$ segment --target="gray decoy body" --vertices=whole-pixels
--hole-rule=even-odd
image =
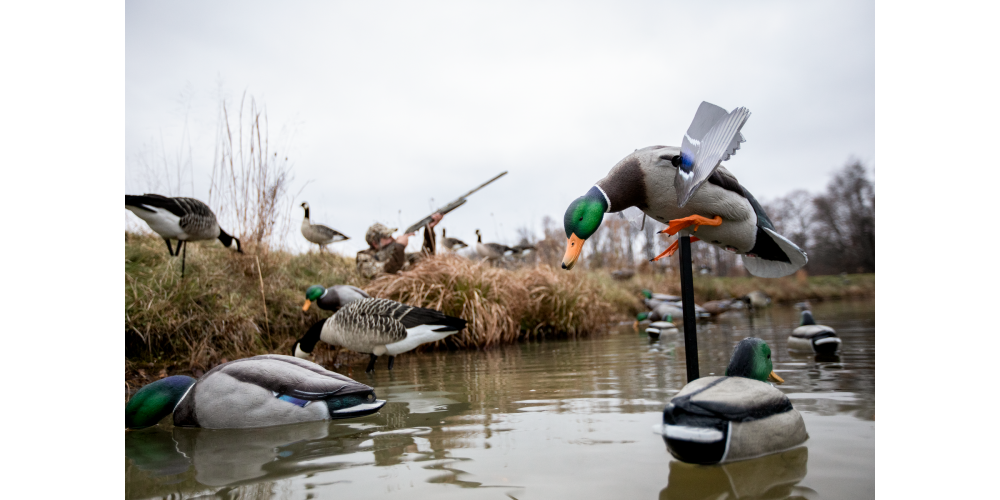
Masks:
[[[306,301],[303,307],[303,311],[307,310],[311,302],[315,302],[317,306],[321,309],[329,311],[337,311],[346,305],[356,301],[371,297],[365,291],[357,287],[349,285],[336,285],[326,288],[317,285],[315,285],[306,290]]]
[[[377,399],[372,388],[342,375],[325,369],[314,363],[285,355],[263,355],[228,362],[214,368],[197,380],[186,376],[172,376],[145,386],[136,393],[126,406],[126,428],[143,428],[153,425],[172,412],[174,425],[218,429],[259,427],[363,416],[374,413],[384,405],[386,401]]]
[[[301,225],[301,233],[307,240],[320,246],[321,250],[328,244],[349,239],[347,236],[327,226],[320,224],[312,224],[310,218],[308,202],[303,202],[301,205],[305,211],[304,218]]]
[[[369,298],[349,303],[330,318],[315,323],[304,336],[295,343],[293,351],[297,357],[310,357],[317,341],[321,340],[328,344],[372,355],[366,371],[373,371],[376,358],[383,355],[389,355],[389,369],[392,369],[394,356],[411,350],[422,344],[440,340],[465,328],[467,322],[460,318],[452,317],[435,310],[412,306],[382,298]]]
[[[816,324],[810,310],[804,310],[801,314],[801,321],[800,326],[794,329],[787,341],[789,350],[814,352],[818,354],[831,355],[836,354],[842,342],[836,334],[835,330],[829,326]]]
[[[782,379],[774,373],[769,346],[759,338],[746,338],[737,344],[724,376],[711,376],[699,378],[690,382],[670,400],[664,409],[662,434],[670,453],[678,459],[688,463],[709,464],[722,463],[753,458],[789,449],[802,443],[809,437],[800,413],[794,408],[786,395],[766,382],[784,383]]]
[[[497,243],[483,243],[480,230],[476,229],[477,240],[476,251],[479,256],[491,260],[497,260],[501,259],[505,256],[509,256],[515,253],[514,249],[505,245]]]
[[[448,251],[456,252],[468,246],[467,244],[460,240],[455,238],[451,238],[446,236],[446,229],[442,229],[441,247],[450,250]]]
[[[170,256],[178,256],[184,246],[184,254],[182,261],[182,277],[184,273],[184,260],[186,260],[186,242],[219,239],[223,246],[242,254],[240,241],[223,231],[219,225],[216,216],[206,204],[196,199],[183,197],[168,197],[148,193],[143,195],[125,195],[125,207],[147,223],[151,229],[165,240]],[[175,251],[171,246],[170,239],[179,240]]]

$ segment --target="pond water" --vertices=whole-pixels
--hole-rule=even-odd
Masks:
[[[780,388],[802,414],[810,437],[802,446],[780,454],[718,466],[693,466],[674,460],[653,427],[661,422],[663,405],[687,383],[682,335],[667,335],[655,342],[625,325],[608,334],[583,339],[535,342],[482,351],[408,353],[398,357],[391,373],[381,358],[373,377],[366,376],[363,363],[340,371],[375,388],[379,398],[389,401],[378,414],[358,419],[247,430],[213,430],[176,428],[166,424],[125,434],[126,498],[189,498],[205,496],[227,498],[509,498],[520,499],[591,498],[874,498],[875,412],[875,300],[818,303],[812,306],[817,322],[835,328],[843,341],[840,358],[824,360],[788,353],[786,336],[798,323],[798,310],[773,306],[754,317],[730,313],[715,322],[698,325],[700,375],[723,374],[735,343],[747,336],[761,337],[772,346],[775,371],[786,380]]]

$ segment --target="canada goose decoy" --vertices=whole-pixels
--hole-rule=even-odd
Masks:
[[[316,322],[293,346],[295,356],[305,358],[310,356],[317,342],[321,340],[330,345],[342,347],[357,352],[370,354],[370,361],[365,372],[373,372],[377,356],[389,355],[388,370],[392,369],[395,356],[413,349],[422,344],[440,340],[465,328],[467,322],[463,319],[446,315],[435,310],[411,306],[387,299],[368,298],[349,303],[330,318]]]
[[[449,251],[456,252],[468,246],[467,244],[460,240],[455,238],[451,238],[446,236],[446,229],[442,228],[442,233],[441,246],[449,250]]]
[[[182,277],[184,276],[186,257],[186,242],[191,241],[218,239],[224,246],[242,254],[239,239],[231,236],[221,229],[214,214],[206,204],[193,198],[179,197],[170,198],[155,194],[148,193],[143,195],[125,195],[125,207],[146,222],[150,228],[165,240],[170,256],[178,256],[183,246],[182,263]],[[171,247],[170,239],[178,239],[176,251]]]
[[[364,290],[350,285],[336,285],[328,288],[324,288],[320,285],[313,285],[308,288],[306,292],[306,300],[303,306],[302,310],[307,311],[312,302],[316,302],[317,307],[324,310],[335,311],[352,302],[371,297]]]
[[[513,247],[514,255],[521,257],[525,257],[537,249],[535,245],[527,244],[520,244]]]
[[[748,459],[788,449],[805,441],[808,437],[802,417],[782,392],[768,384],[767,380],[784,383],[773,371],[770,347],[760,338],[747,338],[737,343],[724,376],[703,377],[690,382],[668,402],[663,413],[662,435],[670,453],[681,461],[700,464],[713,464]]]
[[[801,314],[801,321],[800,326],[794,329],[788,339],[788,346],[790,350],[814,352],[823,355],[835,355],[841,344],[841,340],[836,334],[835,330],[828,326],[815,324],[811,311],[805,309]]]
[[[702,240],[721,248],[741,255],[745,266],[752,275],[763,277],[779,277],[793,273],[807,263],[807,255],[793,243],[777,233],[772,223],[757,200],[718,162],[728,158],[742,140],[739,130],[749,113],[736,110],[731,114],[709,103],[702,103],[680,147],[652,146],[637,150],[620,161],[584,195],[571,202],[565,213],[563,222],[568,245],[561,267],[571,269],[579,258],[584,242],[598,230],[605,213],[618,212],[635,207],[644,214],[668,226],[661,233],[689,235],[697,231],[692,241]],[[671,255],[679,248],[677,240],[653,261]]]
[[[714,317],[730,310],[733,301],[724,299],[725,300],[715,300],[706,302],[700,305],[710,316]]]
[[[770,297],[765,293],[758,290],[754,290],[744,296],[740,300],[744,302],[748,309],[762,309],[768,307],[772,301]]]
[[[476,250],[478,255],[489,260],[497,260],[515,253],[514,249],[502,244],[496,243],[483,243],[480,230],[476,228],[477,241]]]
[[[285,355],[262,355],[228,362],[215,367],[198,380],[184,375],[170,376],[147,385],[134,394],[125,407],[126,429],[139,429],[155,425],[165,416],[172,413],[174,425],[217,429],[262,427],[312,421],[357,417],[375,413],[385,404],[385,400],[377,400],[373,388],[311,362]]]
[[[348,240],[350,238],[333,229],[321,224],[312,224],[310,219],[309,210],[309,206],[307,202],[301,204],[305,211],[304,218],[301,225],[301,234],[309,241],[319,245],[322,252],[326,245],[331,243]]]

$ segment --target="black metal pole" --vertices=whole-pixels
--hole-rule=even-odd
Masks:
[[[681,290],[685,347],[685,352],[688,383],[699,378],[698,353],[695,310],[690,236],[680,236],[680,266]]]

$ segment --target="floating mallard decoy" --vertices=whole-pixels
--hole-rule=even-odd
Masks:
[[[669,319],[665,321],[656,321],[647,326],[645,331],[650,338],[656,339],[665,334],[679,333],[679,331],[673,323]]]
[[[451,238],[446,236],[446,229],[443,228],[442,231],[441,247],[449,250],[453,252],[456,252],[468,246],[467,244],[460,240],[455,238]]]
[[[312,224],[310,218],[309,205],[306,201],[301,204],[305,211],[304,218],[301,225],[301,234],[309,241],[319,245],[320,251],[324,250],[327,244],[348,240],[349,237],[327,226],[320,224]]]
[[[216,366],[198,380],[184,375],[170,376],[147,385],[134,394],[125,407],[127,429],[139,429],[155,425],[164,417],[172,413],[174,425],[217,429],[262,427],[312,421],[357,417],[375,413],[385,404],[385,400],[377,400],[372,388],[311,362],[284,355],[262,355],[233,361]]]
[[[716,300],[702,303],[701,306],[710,316],[717,316],[731,309],[732,300]]]
[[[773,372],[770,347],[762,340],[757,338],[746,338],[736,345],[725,376],[708,376],[689,382],[664,408],[662,434],[669,452],[681,461],[699,464],[711,464],[748,459],[788,449],[805,441],[808,437],[802,417],[782,392],[765,381],[784,382]]]
[[[186,258],[186,242],[217,239],[226,247],[239,253],[243,253],[238,239],[231,236],[221,229],[214,213],[206,204],[193,198],[179,197],[170,198],[155,194],[148,193],[143,195],[125,195],[125,207],[147,223],[151,229],[165,240],[170,256],[180,255],[183,246],[182,265],[182,276],[183,278]],[[171,246],[170,239],[178,239],[176,251]]]
[[[306,292],[306,300],[301,310],[306,311],[314,300],[320,309],[331,311],[336,311],[348,304],[355,301],[371,297],[364,290],[350,285],[337,285],[325,288],[319,285],[313,285],[308,288]]]
[[[680,147],[652,146],[637,150],[620,161],[584,195],[571,203],[564,214],[564,227],[567,238],[567,248],[562,264],[563,269],[571,269],[579,258],[584,242],[598,230],[605,213],[635,209],[667,226],[662,232],[672,235],[696,235],[691,241],[701,240],[742,256],[744,265],[751,274],[762,277],[777,277],[789,275],[807,263],[807,256],[800,248],[777,232],[761,206],[730,172],[717,164],[732,154],[742,139],[739,130],[749,113],[739,108],[731,114],[709,103],[702,103]],[[653,261],[671,255],[679,248],[677,240]]]
[[[497,243],[483,243],[480,230],[476,228],[477,241],[476,250],[478,255],[483,258],[494,261],[514,254],[515,250],[505,245]]]
[[[794,329],[788,340],[788,349],[799,351],[811,351],[817,354],[828,355],[836,354],[841,344],[841,340],[836,334],[835,330],[828,326],[816,324],[810,311],[805,309],[801,314],[801,321],[800,326]]]
[[[330,318],[320,321],[311,326],[305,335],[294,344],[293,351],[296,356],[303,358],[310,356],[317,342],[321,340],[328,344],[345,348],[357,352],[370,354],[370,361],[365,372],[372,372],[378,356],[389,355],[388,370],[392,369],[395,356],[413,349],[422,344],[440,340],[465,328],[467,322],[463,319],[446,315],[435,310],[411,306],[387,299],[369,298],[353,302],[342,308]]]
[[[644,289],[640,291],[646,299],[655,300],[661,302],[679,302],[683,299],[679,296],[651,292],[650,290]]]

